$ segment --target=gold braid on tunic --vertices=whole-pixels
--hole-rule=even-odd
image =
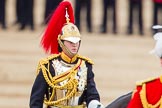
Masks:
[[[79,59],[76,65],[72,68],[66,72],[57,76],[52,77],[52,76],[49,69],[49,60],[56,58],[60,55],[58,53],[57,55],[53,55],[45,59],[42,59],[39,63],[37,71],[37,75],[39,71],[42,70],[43,75],[45,79],[45,80],[47,83],[52,89],[52,93],[49,98],[50,99],[44,98],[44,103],[49,106],[54,105],[58,105],[62,102],[67,100],[73,97],[77,93],[77,89],[78,81],[79,80],[75,79],[75,76],[77,72],[77,69],[80,65],[82,61],[83,60]],[[55,94],[56,96],[55,91],[58,90],[67,90],[67,92],[65,96],[65,97],[62,98],[57,100],[54,100]],[[67,79],[68,79],[67,83],[64,85],[59,85],[58,83]],[[47,67],[45,66],[46,64],[47,66]]]
[[[148,102],[146,94],[146,86],[145,82],[148,82],[154,80],[154,78],[150,78],[150,79],[145,80],[147,81],[142,81],[140,85],[139,83],[137,84],[142,86],[142,88],[140,92],[140,96],[142,104],[144,108],[162,108],[162,95],[161,97],[157,103],[153,105],[149,103]],[[160,82],[162,82],[162,76],[160,76]]]
[[[146,84],[143,84],[142,89],[140,93],[141,101],[144,108],[162,108],[162,95],[159,101],[155,104],[153,105],[148,103],[146,93]]]

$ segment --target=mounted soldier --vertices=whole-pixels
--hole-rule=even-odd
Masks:
[[[51,54],[50,56],[41,60],[38,65],[37,74],[32,90],[30,100],[30,108],[42,108],[44,104],[48,108],[87,108],[85,107],[92,108],[105,108],[100,102],[100,97],[95,84],[94,77],[93,69],[92,68],[93,64],[92,60],[86,57],[79,55],[78,52],[81,42],[81,35],[78,29],[74,24],[74,20],[73,9],[71,3],[67,1],[62,1],[59,5],[51,18],[43,36],[41,42],[42,47],[44,48],[46,52]]]

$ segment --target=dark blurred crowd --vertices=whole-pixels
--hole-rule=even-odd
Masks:
[[[33,0],[16,0],[15,7],[16,20],[13,24],[13,25],[17,25],[20,27],[17,29],[22,30],[23,30],[27,28],[28,27],[33,31],[35,30],[34,15],[34,11],[35,1]],[[45,6],[44,13],[44,20],[42,21],[42,25],[46,25],[48,22],[52,13],[60,2],[62,1],[60,0],[45,0],[45,3],[44,8]],[[6,18],[6,2],[9,0],[0,0],[0,22],[2,26],[2,29],[7,29]]]
[[[34,12],[34,4],[35,6],[34,0],[16,0],[15,11],[16,16],[16,20],[13,25],[19,25],[19,30],[25,30],[27,26],[33,31],[35,30],[34,15],[33,10]],[[127,29],[126,33],[130,35],[134,33],[133,28],[135,23],[138,24],[138,29],[140,36],[144,35],[143,13],[143,0],[127,0],[128,6],[128,16]],[[102,23],[100,27],[100,33],[107,33],[108,31],[108,25],[110,21],[107,20],[112,20],[112,33],[117,34],[118,32],[118,28],[117,17],[121,17],[119,16],[118,15],[117,4],[118,0],[102,0],[102,15],[103,15],[101,20]],[[85,11],[82,13],[85,13],[86,17],[87,31],[91,33],[92,31],[93,33],[92,13],[92,4],[93,0],[74,0],[75,12],[75,23],[81,32],[81,20],[82,22],[81,17],[81,11]],[[45,4],[44,19],[42,22],[42,25],[47,25],[50,18],[52,13],[55,9],[57,6],[62,0],[45,0]],[[162,22],[162,18],[161,20],[160,18],[161,22],[157,22],[159,21],[159,11],[162,11],[162,0],[151,0],[153,5],[152,25],[156,25]],[[0,0],[0,22],[2,29],[7,29],[6,18],[6,4],[7,0]],[[158,31],[154,30],[153,33],[157,32]]]

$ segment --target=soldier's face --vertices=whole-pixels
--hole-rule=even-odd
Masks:
[[[78,51],[80,44],[79,46],[80,42],[75,43],[68,41],[65,40],[64,43],[64,45],[68,48],[71,53],[76,54],[78,53]]]

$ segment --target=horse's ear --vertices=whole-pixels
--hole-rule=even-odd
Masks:
[[[132,96],[132,93],[134,92],[130,92],[126,94],[119,97],[112,102],[108,105],[107,104],[106,108],[126,108]]]

